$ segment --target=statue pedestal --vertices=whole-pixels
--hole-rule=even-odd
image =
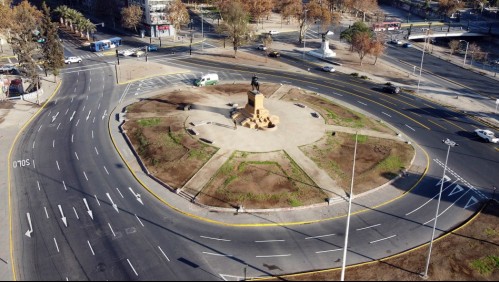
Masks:
[[[307,53],[315,57],[322,58],[329,58],[336,57],[336,53],[333,51],[329,49],[329,40],[323,40],[322,43],[321,48],[317,50],[312,50]]]
[[[244,108],[239,109],[232,115],[232,119],[237,122],[240,122],[242,126],[250,128],[272,128],[276,126],[279,122],[279,117],[275,116],[271,116],[268,110],[264,108],[263,103],[265,96],[257,91],[253,90],[247,92],[248,98],[248,102]]]

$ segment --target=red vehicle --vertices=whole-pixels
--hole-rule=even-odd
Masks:
[[[381,22],[373,23],[372,27],[370,28],[374,31],[380,31],[393,30],[397,30],[401,28],[401,22],[395,21],[391,21],[393,22]]]

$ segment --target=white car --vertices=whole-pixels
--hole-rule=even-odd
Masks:
[[[257,49],[260,50],[265,50],[263,51],[267,50],[267,47],[265,45],[261,44],[259,45],[258,45]]]
[[[80,57],[73,56],[71,57],[65,57],[64,63],[67,64],[76,63],[80,63],[82,62],[82,58]]]
[[[140,57],[146,53],[143,51],[138,50],[136,51],[131,55],[138,57]]]
[[[271,35],[279,34],[280,33],[276,30],[270,30],[269,33]]]
[[[485,140],[486,142],[499,143],[499,138],[495,136],[493,132],[489,130],[480,129],[476,129],[475,132],[478,136]]]
[[[130,56],[135,52],[133,52],[129,50],[122,50],[118,52],[119,55],[123,56],[127,57],[125,56]]]
[[[331,66],[323,66],[322,69],[323,71],[328,72],[335,72],[335,68]]]

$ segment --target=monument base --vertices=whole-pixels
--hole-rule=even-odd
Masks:
[[[244,108],[240,108],[233,112],[231,117],[236,123],[240,123],[242,126],[254,129],[262,129],[275,128],[279,122],[279,117],[274,115],[270,115],[269,111],[263,107],[264,95],[256,91],[248,91],[248,102]]]

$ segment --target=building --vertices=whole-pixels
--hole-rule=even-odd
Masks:
[[[131,5],[133,4],[141,6],[144,13],[143,20],[143,24],[145,31],[145,35],[153,37],[161,37],[174,36],[176,32],[173,26],[169,22],[164,11],[168,4],[171,0],[128,0],[128,4]]]

